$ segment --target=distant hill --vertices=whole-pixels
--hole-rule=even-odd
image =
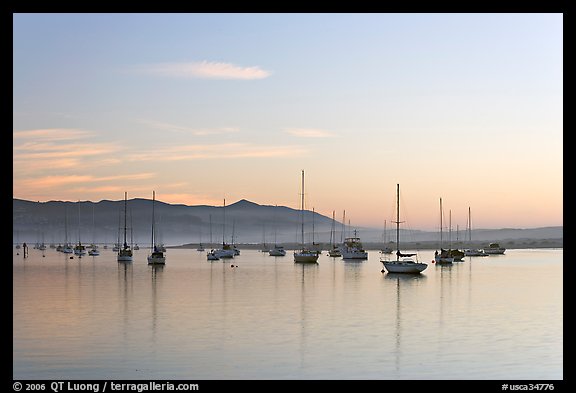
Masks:
[[[212,243],[222,243],[225,219],[225,241],[231,243],[233,234],[235,243],[242,244],[261,244],[265,238],[267,244],[273,244],[275,237],[278,243],[299,243],[301,215],[300,210],[282,206],[260,205],[243,199],[224,208],[220,206],[169,204],[156,200],[155,213],[159,239],[167,245],[178,245],[202,241],[206,246],[212,237]],[[64,243],[67,234],[68,242],[77,242],[79,234],[83,243],[115,243],[119,237],[123,238],[124,214],[124,200],[91,202],[66,202],[60,201],[36,202],[13,198],[13,242],[27,242]],[[483,244],[490,241],[525,243],[544,240],[554,240],[556,244],[563,241],[563,226],[523,229],[506,228],[500,229],[473,229],[472,239]],[[151,239],[152,199],[135,198],[127,200],[127,239],[146,247]],[[304,217],[308,243],[312,241],[312,227],[314,227],[314,241],[325,243],[329,242],[332,219],[317,213],[306,211]],[[382,229],[358,227],[358,234],[365,244],[378,248],[383,239]],[[409,236],[410,242],[437,242],[438,232],[411,230]],[[337,222],[336,227],[337,231],[336,238],[340,241],[342,224]],[[387,238],[393,238],[391,229]]]

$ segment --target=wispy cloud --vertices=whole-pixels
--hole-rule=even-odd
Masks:
[[[136,173],[138,174],[133,174],[110,176],[77,175],[57,175],[40,177],[23,179],[20,183],[23,187],[32,186],[39,189],[44,188],[50,188],[79,183],[109,182],[122,180],[139,180],[151,178],[155,175],[152,173]]]
[[[200,61],[198,62],[174,63],[164,63],[139,66],[135,68],[138,72],[154,75],[174,77],[212,79],[229,79],[244,80],[263,79],[270,76],[271,72],[263,69],[258,66],[243,67],[234,64],[221,62]]]
[[[283,131],[291,135],[304,138],[328,138],[337,136],[333,133],[325,130],[320,129],[304,128],[287,128]]]
[[[136,155],[131,156],[130,159],[134,161],[146,160],[163,161],[193,160],[198,159],[214,159],[257,158],[288,157],[304,154],[306,150],[299,146],[267,146],[253,145],[246,143],[227,143],[223,144],[189,145],[167,147],[163,148],[159,147],[149,151],[141,151]]]
[[[159,129],[166,131],[176,132],[181,133],[187,133],[198,136],[202,136],[233,133],[240,131],[235,127],[202,128],[196,128],[172,124],[170,123],[159,122],[144,120],[140,120],[139,122],[147,125],[154,128]]]
[[[117,154],[125,148],[118,144],[112,143],[93,143],[86,139],[95,135],[89,131],[74,129],[36,129],[23,131],[13,131],[13,165],[15,177],[46,175],[56,170],[71,169],[75,171],[91,170],[97,167],[113,165],[117,162]]]
[[[75,140],[92,136],[94,133],[79,129],[62,129],[58,128],[56,129],[41,129],[17,131],[13,131],[13,138],[15,141],[31,139],[37,141],[41,140],[56,141]]]

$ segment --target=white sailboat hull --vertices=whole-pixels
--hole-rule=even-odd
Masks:
[[[236,255],[234,250],[232,249],[228,250],[222,249],[216,249],[218,250],[214,250],[214,255],[219,259],[233,258]]]
[[[286,255],[286,251],[284,249],[278,248],[274,248],[269,251],[269,255],[272,256],[284,256]]]
[[[316,252],[295,252],[294,255],[294,262],[299,263],[317,263],[318,255]]]
[[[390,273],[419,273],[427,268],[427,264],[423,263],[414,262],[413,260],[402,260],[398,261],[382,261],[385,269]]]

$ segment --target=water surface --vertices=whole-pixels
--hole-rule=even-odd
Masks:
[[[535,249],[509,250],[502,256],[470,257],[449,267],[432,265],[433,251],[420,252],[420,259],[430,266],[417,276],[381,273],[380,253],[369,250],[369,259],[358,263],[321,255],[317,265],[294,264],[291,251],[284,257],[271,257],[256,250],[244,250],[234,260],[208,262],[205,253],[190,249],[168,249],[166,267],[153,267],[146,265],[147,250],[138,250],[132,263],[118,263],[112,250],[101,250],[101,256],[76,258],[51,250],[31,250],[27,259],[13,250],[13,379],[184,379],[188,380],[269,379],[382,379],[386,380],[431,379],[494,379],[563,380],[563,249]]]

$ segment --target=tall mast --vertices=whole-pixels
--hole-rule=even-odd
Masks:
[[[78,201],[78,244],[81,245],[80,227],[80,201]]]
[[[92,230],[93,234],[93,244],[95,247],[95,204],[91,205],[93,206],[93,232]]]
[[[210,232],[209,230],[210,238],[210,247],[213,247],[212,229],[212,223],[211,214],[209,214],[209,226]]]
[[[126,238],[127,234],[127,192],[125,192],[124,214],[124,247],[126,250],[127,246],[127,242]]]
[[[155,241],[154,237],[155,229],[155,210],[154,212],[155,204],[155,191],[153,191],[152,211],[152,223],[151,242],[151,248],[153,253],[155,245],[154,243]]]
[[[302,248],[304,248],[304,170],[302,170],[302,176],[301,183],[302,181],[301,188],[302,191],[301,196],[301,230]]]
[[[396,240],[397,248],[397,262],[399,259],[400,252],[399,239],[399,230],[400,218],[399,213],[400,215],[399,202],[399,184],[397,184],[397,222],[396,220],[397,228],[397,242]]]
[[[471,215],[470,208],[469,206],[468,223],[468,227],[469,239],[469,243],[471,243]],[[471,245],[470,246],[471,248]]]
[[[442,248],[443,242],[443,236],[442,238],[443,230],[443,224],[442,219],[443,219],[442,198],[440,198],[440,248]]]
[[[344,240],[345,228],[345,210],[343,210],[343,216],[342,225],[341,238],[341,242],[342,244]]]
[[[68,245],[68,237],[67,220],[67,207],[65,204],[65,247],[69,246]]]
[[[130,234],[131,240],[131,247],[134,244],[133,239],[133,225],[132,212],[132,210],[130,214],[131,220],[130,218],[131,224]]]
[[[313,206],[312,211],[312,245],[313,247],[315,243],[315,239],[314,235],[315,233],[314,220],[315,212],[315,208]]]
[[[223,242],[222,240],[223,247],[224,249],[225,241],[225,225],[226,221],[225,210],[226,205],[225,203],[225,199],[224,197],[223,210]]]
[[[449,248],[451,251],[451,229],[452,231],[451,222],[451,210],[449,210]]]
[[[333,247],[335,244],[335,212],[333,209],[332,220],[331,230],[330,237],[330,242]]]

